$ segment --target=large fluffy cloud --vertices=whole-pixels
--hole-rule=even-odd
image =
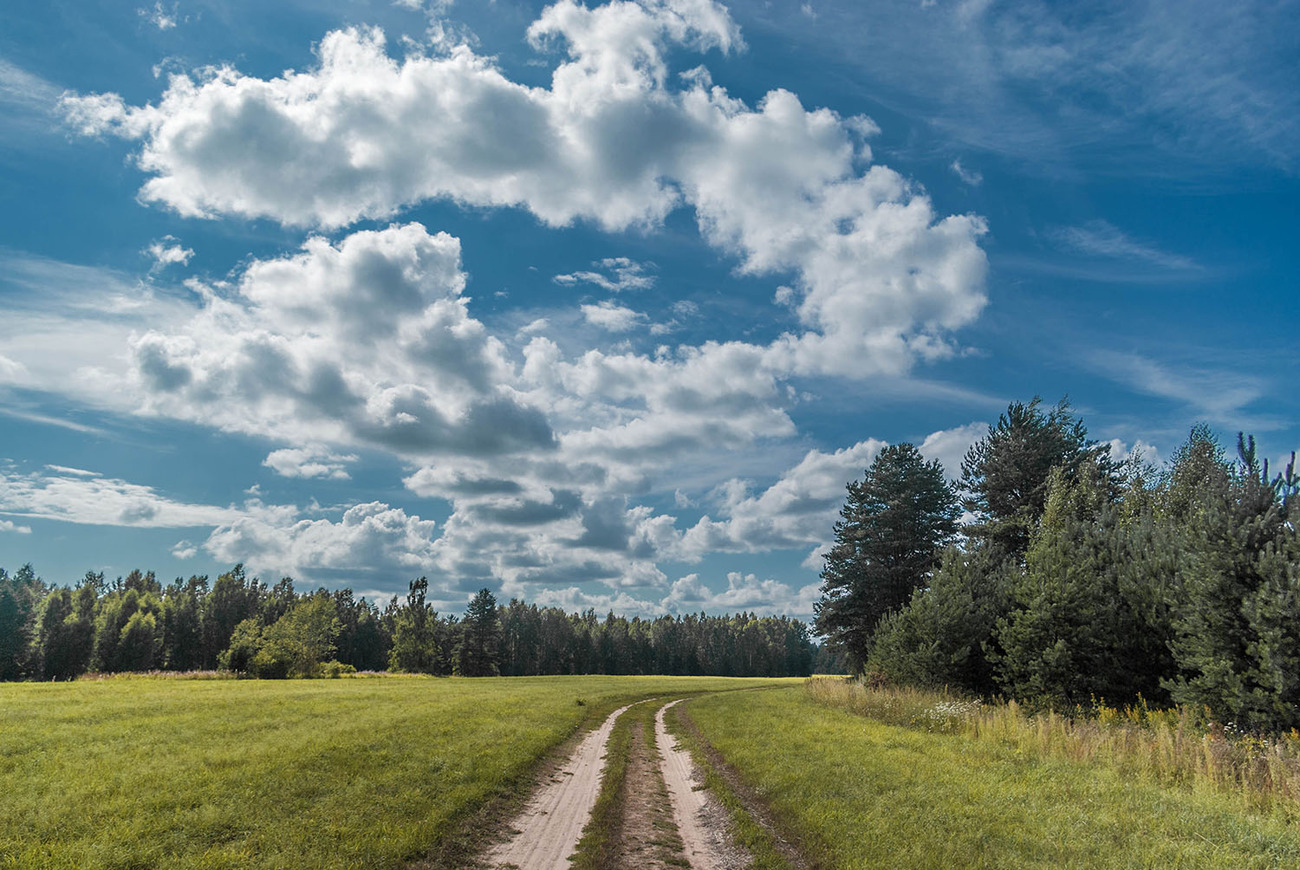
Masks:
[[[411,456],[441,453],[488,455],[549,448],[554,438],[542,412],[523,402],[508,384],[513,371],[501,345],[467,312],[458,240],[441,233],[432,235],[417,223],[351,234],[336,246],[319,237],[309,239],[300,255],[251,263],[235,288],[205,288],[205,306],[182,331],[148,332],[132,343],[135,372],[151,412],[218,425],[227,429],[307,443],[371,444]],[[302,468],[280,453],[270,463],[278,469]]]
[[[529,87],[508,79],[491,61],[462,46],[438,56],[413,51],[399,61],[387,54],[383,33],[372,28],[334,31],[321,40],[316,68],[269,79],[250,78],[229,67],[174,77],[157,105],[129,106],[113,93],[65,98],[69,121],[90,134],[108,131],[143,141],[138,164],[151,175],[140,196],[186,214],[264,216],[295,225],[339,227],[365,217],[387,217],[408,203],[439,197],[475,205],[523,207],[551,225],[589,219],[610,230],[657,224],[680,204],[693,208],[705,239],[739,259],[743,271],[793,275],[805,334],[789,337],[771,350],[780,369],[856,376],[904,369],[914,361],[952,353],[950,333],[975,318],[984,304],[985,257],[977,244],[984,223],[973,216],[937,217],[929,199],[888,167],[869,164],[872,121],[804,107],[795,94],[775,89],[753,109],[712,84],[701,68],[675,90],[667,69],[668,46],[732,51],[742,44],[727,11],[709,0],[622,0],[592,9],[563,0],[546,9],[528,32],[534,46],[564,48],[549,88]]]
[[[203,547],[217,559],[227,562],[244,562],[255,568],[317,579],[357,579],[363,582],[380,579],[392,585],[394,575],[401,578],[427,573],[433,564],[435,523],[382,503],[359,504],[347,509],[337,523],[326,518],[266,517],[255,514],[241,516],[213,530]]]
[[[343,479],[362,450],[382,450],[407,464],[404,482],[413,494],[450,503],[442,528],[381,502],[352,507],[337,521],[295,513],[223,515],[203,546],[210,554],[319,577],[369,564],[446,578],[447,593],[487,586],[540,601],[545,590],[595,584],[662,610],[806,603],[807,591],[737,574],[716,594],[691,575],[672,584],[659,563],[698,560],[714,553],[817,547],[826,541],[847,480],[858,477],[881,445],[869,440],[839,451],[792,455],[799,376],[892,374],[954,351],[953,333],[976,317],[984,304],[980,218],[938,215],[924,192],[871,157],[872,121],[805,106],[794,93],[775,89],[750,106],[715,85],[703,67],[674,76],[667,61],[685,50],[728,53],[744,49],[736,24],[713,0],[620,0],[593,8],[562,0],[543,11],[526,35],[535,49],[557,59],[547,87],[522,85],[469,47],[391,55],[379,30],[354,27],[325,35],[312,68],[262,80],[226,67],[174,76],[156,104],[132,107],[114,94],[65,97],[65,115],[88,135],[109,132],[140,142],[138,165],[148,176],[140,197],[187,216],[267,218],[318,233],[393,214],[429,199],[527,210],[548,226],[587,221],[609,231],[656,228],[675,209],[690,209],[703,239],[747,275],[771,277],[797,316],[791,331],[769,342],[715,341],[641,352],[632,340],[674,329],[631,307],[588,297],[500,337],[471,312],[457,239],[413,222],[307,239],[299,252],[250,262],[227,283],[191,283],[202,303],[188,321],[137,333],[130,342],[131,383],[144,411],[272,439],[265,465],[285,477]],[[655,284],[647,265],[612,257],[555,281],[582,292],[645,290]],[[633,339],[584,351],[548,324],[580,316],[596,332]],[[710,505],[710,515],[678,518],[646,504],[673,491]],[[764,449],[775,443],[793,466],[773,482]],[[696,313],[687,303],[672,310],[683,319]],[[753,478],[771,484],[750,493]]]

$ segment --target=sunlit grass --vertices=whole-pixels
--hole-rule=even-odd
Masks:
[[[1210,721],[1204,712],[1190,708],[1160,709],[1141,703],[1116,709],[1098,700],[1088,709],[1030,714],[1015,703],[985,703],[941,693],[902,687],[873,687],[841,679],[812,679],[804,689],[815,701],[888,723],[997,741],[1023,752],[1115,766],[1127,773],[1157,782],[1218,791],[1235,797],[1254,810],[1279,812],[1300,819],[1300,733],[1268,736],[1246,733]]]
[[[491,798],[518,788],[538,759],[583,723],[640,696],[752,686],[773,681],[708,678],[570,677],[479,679],[387,678],[308,681],[121,679],[55,684],[1,684],[0,698],[0,868],[395,868],[426,853]]]
[[[821,866],[840,868],[1085,868],[1287,868],[1300,866],[1300,831],[1282,815],[1250,813],[1239,797],[1218,791],[1164,786],[1126,773],[1123,767],[1096,759],[1082,760],[943,727],[948,715],[938,717],[934,728],[886,724],[816,700],[805,688],[709,696],[691,702],[687,711],[702,732],[771,807],[805,837],[805,844]]]

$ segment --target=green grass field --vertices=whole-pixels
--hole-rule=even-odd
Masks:
[[[129,678],[56,684],[0,684],[0,868],[395,868],[424,856],[456,832],[490,799],[518,790],[539,758],[585,723],[632,699],[777,683],[781,681],[656,677],[553,677],[463,680],[406,677],[312,681],[250,681]]]
[[[1294,868],[1300,866],[1300,829],[1281,817],[1252,814],[1231,794],[1166,787],[1126,776],[1114,766],[1042,757],[994,741],[892,726],[815,703],[803,688],[707,696],[690,702],[687,712],[702,732],[790,827],[803,835],[806,850],[821,868],[942,868]]]

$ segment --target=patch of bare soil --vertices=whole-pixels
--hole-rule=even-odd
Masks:
[[[600,727],[586,736],[566,763],[547,780],[528,803],[523,811],[510,825],[517,832],[510,840],[491,849],[486,856],[487,867],[522,870],[563,870],[568,867],[568,858],[574,851],[599,793],[605,745],[618,717],[626,710],[626,706],[613,712]]]
[[[692,870],[740,870],[749,866],[750,858],[734,841],[729,832],[727,811],[703,788],[702,779],[690,756],[667,731],[664,720],[666,710],[679,702],[680,698],[657,710],[655,718],[655,733],[662,776],[670,800],[674,824],[680,836],[685,859]]]

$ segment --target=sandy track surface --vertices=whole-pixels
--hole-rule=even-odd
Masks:
[[[696,787],[696,777],[694,765],[688,752],[678,747],[677,742],[667,731],[664,719],[666,710],[684,699],[678,699],[660,708],[655,715],[656,744],[660,754],[660,766],[671,800],[674,820],[683,843],[685,856],[693,870],[730,870],[746,865],[745,856],[731,843],[726,831],[725,810],[709,797],[708,792]]]
[[[600,790],[605,745],[617,719],[631,704],[613,711],[600,727],[586,736],[565,765],[533,797],[510,826],[519,832],[509,841],[493,848],[487,855],[487,866],[494,868],[516,867],[520,870],[565,870],[569,865],[568,858],[575,851]]]

